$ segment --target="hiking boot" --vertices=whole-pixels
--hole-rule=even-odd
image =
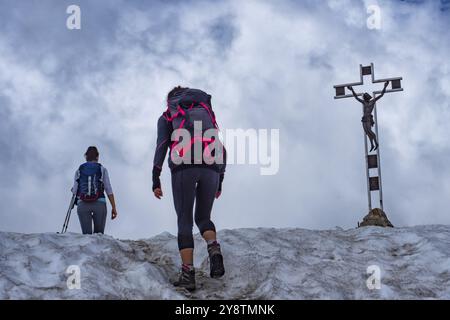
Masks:
[[[216,241],[207,246],[209,256],[210,264],[210,276],[213,278],[219,278],[223,276],[225,272],[223,261],[223,257],[221,251],[220,246]]]
[[[189,268],[189,267],[183,265],[180,272],[179,279],[173,283],[174,286],[187,289],[189,291],[193,291],[196,289],[195,276],[195,270],[193,267]]]

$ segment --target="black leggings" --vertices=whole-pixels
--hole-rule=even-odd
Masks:
[[[192,168],[184,169],[172,173],[172,189],[175,208],[178,219],[178,244],[179,250],[190,248],[194,248],[194,243],[192,231],[193,227],[193,208],[195,200],[195,222],[202,234],[206,231],[215,231],[215,227],[213,223],[210,219],[212,209],[219,182],[219,173],[209,168],[203,168]]]

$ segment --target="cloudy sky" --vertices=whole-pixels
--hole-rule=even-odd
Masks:
[[[90,145],[98,146],[103,164],[109,170],[118,205],[119,219],[107,222],[107,233],[120,238],[144,238],[166,231],[176,234],[176,218],[171,197],[170,174],[166,164],[162,177],[164,200],[158,201],[151,193],[151,175],[157,120],[164,109],[166,94],[175,84],[201,88],[211,93],[221,129],[280,129],[280,168],[277,175],[261,177],[258,165],[234,165],[228,167],[222,198],[215,203],[213,217],[218,229],[248,227],[352,228],[367,212],[366,185],[360,105],[350,99],[334,100],[333,85],[358,80],[359,64],[375,63],[377,77],[403,76],[405,92],[386,95],[379,103],[379,120],[385,209],[394,225],[450,224],[450,142],[450,59],[450,5],[449,1],[362,1],[358,0],[298,1],[124,1],[0,0],[0,230],[18,232],[53,232],[61,228],[70,198],[69,191],[75,169],[82,163],[84,150]],[[66,8],[73,3],[81,7],[81,30],[68,30]],[[381,30],[367,29],[367,6],[377,3],[381,9]],[[80,232],[77,216],[73,215],[69,231]]]

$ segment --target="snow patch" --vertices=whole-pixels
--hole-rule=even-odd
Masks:
[[[223,230],[218,233],[225,260],[226,274],[222,280],[210,279],[206,246],[199,234],[195,236],[195,264],[197,271],[197,291],[190,293],[175,290],[170,281],[176,277],[180,261],[178,255],[176,237],[166,232],[149,239],[137,240],[118,240],[106,235],[85,236],[77,234],[24,234],[0,232],[0,299],[270,299],[450,299],[450,230],[449,226],[430,225],[405,228],[388,228],[370,227],[351,230],[340,229],[317,231],[298,229],[277,229],[269,228]],[[369,265],[378,265],[381,270],[381,290],[368,290],[366,282],[369,276],[366,272]],[[68,289],[66,269],[71,265],[79,265],[81,273],[81,289]]]

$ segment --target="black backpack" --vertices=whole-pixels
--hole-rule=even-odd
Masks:
[[[175,148],[180,141],[174,141],[170,150],[178,152],[179,156],[181,157],[188,152],[190,152],[193,144],[195,143],[196,139],[201,139],[202,146],[202,150],[205,150],[215,139],[207,139],[203,137],[203,133],[207,130],[216,130],[213,136],[218,136],[218,125],[216,121],[215,115],[212,109],[211,100],[211,95],[204,92],[202,90],[186,88],[178,91],[168,100],[168,107],[164,115],[167,121],[171,122],[173,129],[187,129],[191,134],[191,142],[185,148],[179,149]],[[202,137],[199,138],[194,136],[194,122],[201,122],[202,131]]]

